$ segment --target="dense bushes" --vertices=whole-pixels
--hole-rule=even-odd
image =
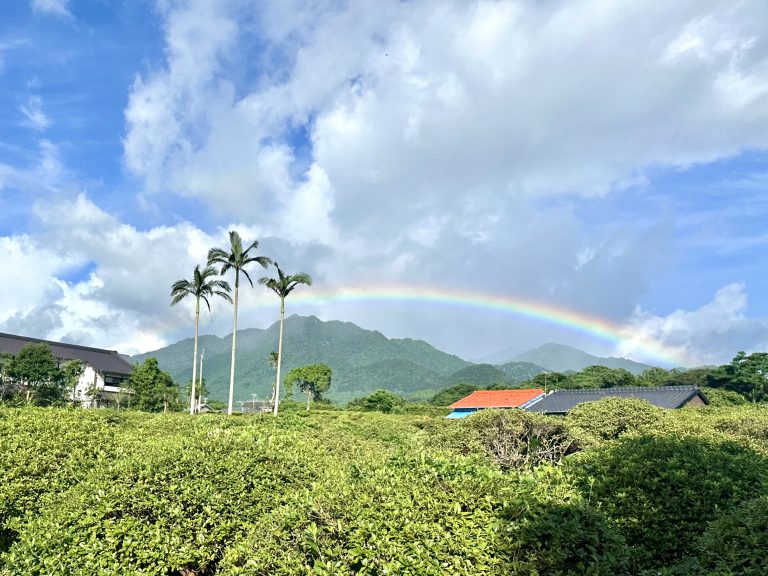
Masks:
[[[612,398],[608,397],[594,402],[586,402],[578,405],[566,416],[566,422],[570,425],[581,430],[594,437],[604,440],[616,438],[627,432],[648,430],[658,423],[665,415],[665,411],[652,405],[646,401],[632,398]]]
[[[646,435],[630,435],[582,453],[568,463],[567,469],[586,496],[608,515],[631,546],[630,558],[635,569],[664,567],[694,553],[694,543],[703,532],[708,522],[757,494],[765,493],[768,476],[768,463],[765,458],[737,442],[704,435],[665,436],[650,434]]]
[[[459,422],[423,416],[337,411],[237,418],[43,409],[0,409],[0,576],[59,574],[191,576],[285,574],[396,574],[653,575],[766,574],[764,555],[768,530],[768,447],[765,434],[768,409],[755,406],[656,413],[641,403],[599,402],[566,418],[552,418],[515,411],[483,411]]]
[[[484,454],[504,470],[517,469],[527,469],[544,463],[553,464],[558,463],[565,455],[575,452],[578,448],[578,442],[561,420],[516,410],[483,410],[467,418],[431,427],[431,446],[450,449],[462,454]]]

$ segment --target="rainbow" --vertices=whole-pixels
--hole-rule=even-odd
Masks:
[[[499,312],[561,327],[596,338],[615,345],[627,345],[645,358],[654,360],[660,363],[675,366],[683,365],[683,361],[676,350],[669,349],[656,342],[630,332],[626,328],[599,317],[541,302],[521,298],[417,285],[397,285],[391,286],[361,285],[342,287],[319,287],[305,288],[292,294],[286,304],[320,305],[332,302],[366,302],[373,301],[399,303],[408,302],[432,305],[459,306]]]

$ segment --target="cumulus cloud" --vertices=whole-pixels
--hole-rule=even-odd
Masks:
[[[47,14],[60,17],[71,17],[71,14],[69,10],[69,0],[32,0],[31,6],[33,11],[40,14]]]
[[[167,49],[166,63],[134,80],[126,110],[125,164],[145,182],[148,193],[195,196],[224,220],[235,217],[249,222],[259,234],[288,240],[294,246],[323,245],[328,248],[316,265],[327,281],[438,284],[549,301],[620,321],[631,315],[653,277],[663,275],[674,258],[672,223],[664,219],[591,226],[578,207],[585,200],[647,187],[646,169],[659,166],[683,169],[768,145],[768,6],[757,0],[729,4],[696,0],[662,4],[650,1],[514,2],[421,0],[416,2],[192,1],[182,4],[161,2]],[[333,311],[364,323],[407,327],[451,350],[480,355],[491,346],[525,348],[531,332],[506,322],[487,321],[470,351],[461,327],[474,323],[471,313],[456,313],[456,330],[436,330],[440,314],[409,310],[396,315],[368,306],[353,312]]]
[[[210,236],[189,223],[141,230],[123,223],[94,204],[83,192],[72,198],[50,199],[35,205],[36,234],[0,237],[0,267],[14,271],[12,280],[0,285],[0,297],[4,304],[0,322],[0,329],[50,339],[75,339],[80,343],[117,349],[130,353],[154,349],[188,335],[194,303],[188,301],[174,308],[169,308],[169,292],[172,281],[190,276],[195,264],[204,263],[209,248],[216,244],[225,245],[226,229]],[[220,332],[229,316],[228,305],[213,305],[215,310],[228,312],[218,317],[219,325],[209,326],[210,317],[203,315],[202,325]]]
[[[672,352],[687,366],[728,363],[738,351],[763,351],[768,348],[768,320],[747,316],[748,300],[745,286],[740,283],[732,283],[718,290],[711,301],[696,310],[679,309],[665,316],[658,316],[638,308],[625,326],[625,332],[632,337],[620,346],[619,353],[632,355],[635,351],[634,342],[646,341],[659,343]]]

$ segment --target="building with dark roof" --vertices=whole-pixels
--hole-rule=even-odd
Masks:
[[[50,347],[52,355],[61,363],[73,360],[78,360],[82,362],[84,370],[76,387],[72,392],[74,400],[79,402],[85,407],[96,407],[99,403],[99,399],[108,401],[112,397],[126,390],[122,388],[127,381],[132,369],[132,365],[115,351],[39,339],[4,333],[0,333],[0,353],[6,353],[15,356],[25,345],[44,343]]]
[[[545,394],[543,389],[538,388],[534,389],[504,390],[478,390],[450,405],[452,411],[446,418],[463,418],[478,410],[494,408],[500,409],[517,408],[523,408]]]
[[[687,406],[702,406],[708,404],[708,400],[697,386],[655,386],[653,387],[631,387],[597,388],[566,390],[556,390],[540,397],[525,407],[527,411],[555,415],[565,415],[577,405],[586,402],[590,402],[609,397],[644,399],[655,406],[670,409],[675,409]]]

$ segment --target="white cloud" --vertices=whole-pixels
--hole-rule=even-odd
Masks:
[[[38,131],[42,131],[46,129],[50,126],[51,122],[49,118],[45,113],[43,109],[42,100],[39,96],[30,96],[25,104],[20,105],[19,108],[25,119],[24,124],[29,127]]]
[[[209,248],[214,245],[225,245],[226,231],[222,230],[212,237],[187,223],[140,230],[125,224],[101,209],[82,193],[73,198],[48,199],[35,205],[36,231],[34,235],[0,237],[0,267],[14,271],[13,281],[0,286],[0,297],[4,304],[0,324],[4,329],[38,337],[67,340],[130,352],[153,349],[188,335],[194,303],[188,301],[170,309],[170,285],[177,279],[190,276],[195,264],[204,263]],[[214,308],[221,326],[227,324],[231,314],[229,305],[217,303]],[[215,329],[210,323],[211,317],[203,314],[201,321],[204,327]],[[252,300],[245,297],[246,305]]]
[[[690,366],[727,363],[739,351],[763,351],[768,348],[768,320],[752,318],[747,315],[748,300],[745,286],[740,283],[732,283],[718,290],[710,302],[695,310],[678,309],[666,316],[657,316],[638,308],[625,326],[625,332],[635,338],[624,343],[617,351],[621,354],[635,354],[634,342],[658,342]]]
[[[48,14],[60,17],[71,17],[71,14],[69,10],[69,0],[32,0],[31,5],[34,12],[41,14]]]

